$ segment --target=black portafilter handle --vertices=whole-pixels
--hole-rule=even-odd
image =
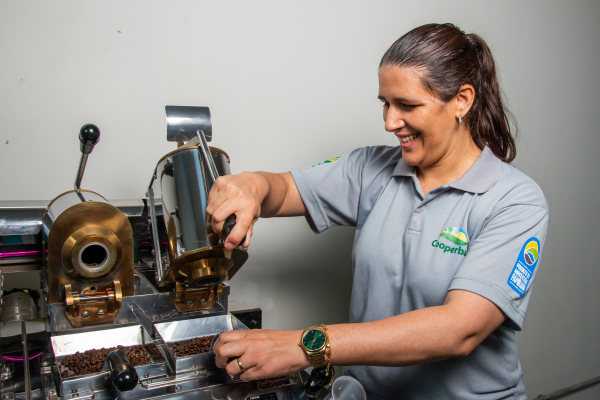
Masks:
[[[83,154],[90,154],[93,150],[95,146],[100,140],[100,130],[96,125],[92,124],[85,124],[80,130],[79,136],[80,144],[80,149]]]
[[[318,368],[314,368],[311,373],[310,378],[305,382],[304,386],[306,394],[309,399],[314,399],[318,397],[323,394],[324,389],[332,382],[334,375],[334,370],[333,366],[328,367],[330,368],[324,367]]]
[[[229,235],[233,229],[236,223],[236,218],[235,214],[231,214],[225,221],[222,230],[224,239],[226,239]],[[244,236],[244,237],[238,245],[242,245],[245,241],[246,240],[246,236]]]
[[[126,354],[121,350],[113,350],[107,357],[105,361],[103,370],[106,371],[106,370],[110,371],[110,378],[115,388],[120,392],[124,392],[132,390],[137,386],[139,379],[136,369],[131,364]]]

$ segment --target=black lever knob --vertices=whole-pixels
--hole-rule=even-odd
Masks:
[[[120,392],[124,392],[132,390],[137,386],[139,379],[136,369],[131,365],[127,356],[122,350],[113,350],[107,357],[105,361],[103,370],[110,370],[111,380],[116,389]]]
[[[236,222],[236,218],[235,214],[231,214],[225,221],[222,230],[223,234],[223,238],[226,239],[229,235],[235,226]],[[246,236],[244,236],[238,245],[243,245],[243,244],[246,240]]]
[[[92,124],[85,124],[80,130],[79,136],[80,144],[80,149],[83,154],[90,154],[93,150],[95,145],[99,142],[100,136],[100,130],[96,125]]]
[[[334,375],[334,369],[332,365],[328,368],[324,367],[320,368],[314,368],[311,373],[310,377],[304,385],[305,391],[309,399],[314,399],[318,397],[323,393],[325,388],[332,382]]]

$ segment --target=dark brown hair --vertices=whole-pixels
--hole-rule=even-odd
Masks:
[[[474,141],[481,147],[486,144],[497,157],[506,162],[511,162],[516,157],[516,146],[511,130],[511,121],[516,132],[513,116],[504,105],[497,77],[494,59],[490,50],[482,38],[474,34],[466,34],[452,24],[429,24],[415,28],[401,37],[387,50],[382,59],[380,65],[416,68],[422,71],[422,82],[426,88],[444,102],[450,101],[464,84],[471,84],[475,90],[474,102],[466,117],[466,125],[469,129]]]

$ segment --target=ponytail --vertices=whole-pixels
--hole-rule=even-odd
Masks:
[[[426,88],[446,103],[456,96],[462,85],[471,84],[475,90],[474,102],[466,117],[466,123],[476,144],[481,147],[487,145],[496,156],[507,163],[513,161],[516,155],[516,147],[511,128],[511,122],[515,126],[513,116],[504,105],[497,77],[494,59],[489,48],[480,36],[473,34],[466,35],[453,24],[428,24],[414,29],[404,35],[393,44],[383,56],[380,65],[391,65],[401,67],[416,67],[423,71],[422,82]]]
[[[467,34],[467,39],[473,44],[478,61],[478,71],[474,75],[471,83],[474,87],[476,94],[474,103],[467,116],[467,123],[473,136],[489,146],[493,153],[504,161],[509,162],[513,161],[516,155],[516,146],[510,128],[510,119],[514,119],[503,103],[502,96],[497,77],[494,59],[489,48],[482,38],[474,34]]]

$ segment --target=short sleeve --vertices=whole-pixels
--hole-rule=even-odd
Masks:
[[[535,205],[516,204],[502,208],[491,215],[479,234],[469,245],[468,252],[451,283],[449,290],[466,290],[482,296],[496,304],[509,318],[503,324],[510,329],[521,330],[531,293],[531,287],[539,269],[538,268],[547,231],[549,216],[546,208]]]
[[[305,169],[290,171],[309,214],[306,218],[312,230],[317,234],[333,226],[356,226],[361,189],[362,172],[366,163],[368,148],[361,148],[347,154],[334,161],[324,163]]]

